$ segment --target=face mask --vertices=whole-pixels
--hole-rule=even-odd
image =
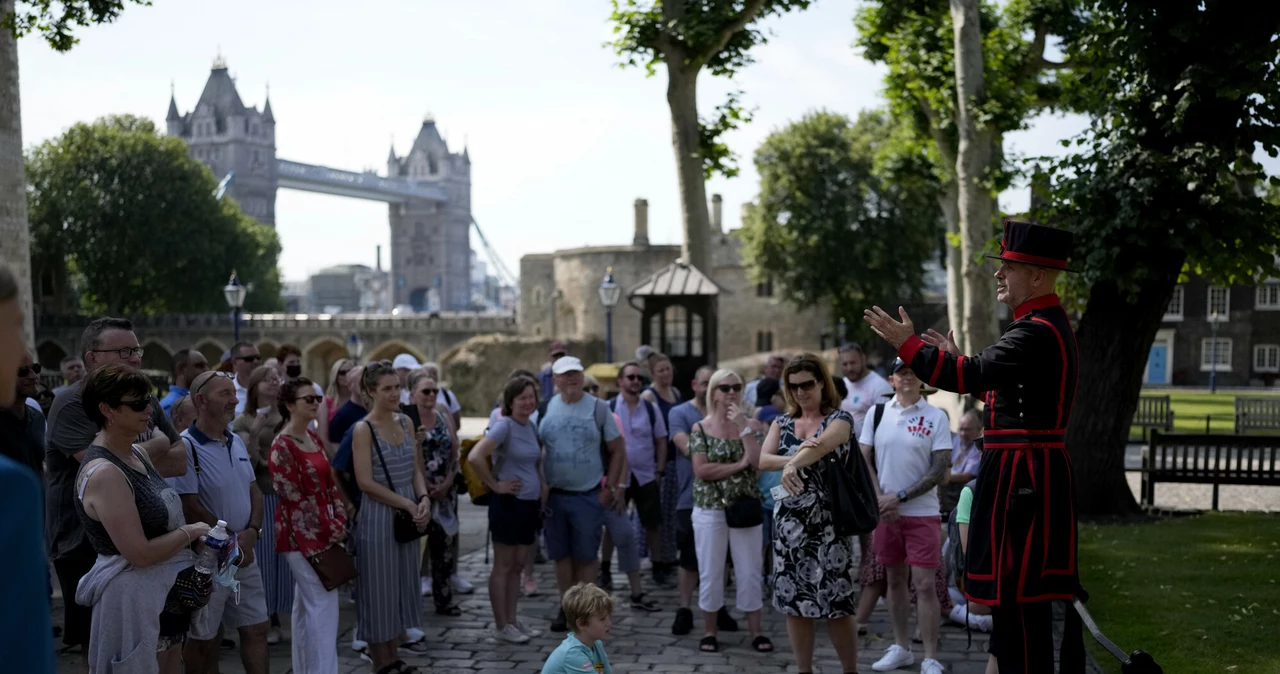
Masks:
[[[288,365],[285,369],[286,373],[289,378],[296,378],[300,376],[302,369],[300,365]]]

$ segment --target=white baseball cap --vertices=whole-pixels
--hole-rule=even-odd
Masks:
[[[556,360],[552,367],[552,374],[559,375],[575,371],[583,371],[584,369],[581,362],[578,358],[570,356],[565,356]]]
[[[406,353],[402,353],[395,357],[393,361],[393,367],[396,369],[406,369],[415,370],[420,368],[421,366],[417,360],[411,355]]]

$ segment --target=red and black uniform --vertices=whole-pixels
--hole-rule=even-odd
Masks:
[[[921,379],[940,389],[978,396],[984,401],[984,452],[975,489],[967,549],[965,591],[970,600],[994,607],[995,621],[991,650],[999,658],[1000,672],[1054,672],[1050,600],[1071,600],[1079,590],[1077,567],[1077,532],[1072,470],[1064,439],[1077,387],[1078,357],[1076,341],[1066,313],[1055,294],[1028,301],[1015,309],[1014,319],[997,343],[975,356],[953,356],[913,336],[899,348],[899,355]],[[1073,658],[1064,647],[1062,672],[1074,671]],[[1071,650],[1084,648],[1077,628]]]

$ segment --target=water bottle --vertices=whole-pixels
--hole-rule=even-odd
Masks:
[[[230,538],[226,528],[226,521],[218,520],[216,526],[206,535],[205,546],[195,564],[196,572],[207,574],[211,576],[216,576],[219,569],[219,558],[223,550],[228,544]]]

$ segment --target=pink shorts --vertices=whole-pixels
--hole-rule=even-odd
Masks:
[[[873,546],[877,561],[884,565],[899,564],[906,561],[910,566],[924,568],[938,568],[941,563],[940,516],[903,516],[893,522],[880,522],[875,531]]]

